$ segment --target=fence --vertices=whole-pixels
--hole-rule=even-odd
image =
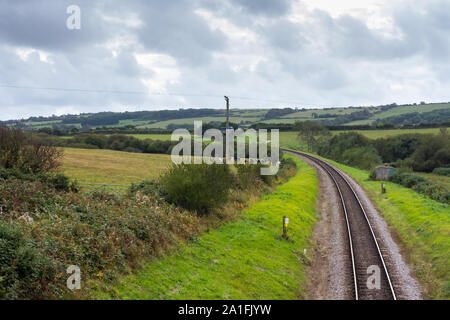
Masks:
[[[126,185],[108,184],[85,183],[84,183],[79,183],[82,189],[89,191],[101,191],[116,194],[122,194],[126,193],[130,185]]]

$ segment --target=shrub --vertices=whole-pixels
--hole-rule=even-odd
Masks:
[[[377,151],[372,145],[371,140],[356,132],[347,132],[334,136],[330,139],[322,141],[318,149],[318,154],[322,156],[326,157],[345,164],[367,170],[382,162],[382,160]]]
[[[107,280],[114,279],[117,272],[123,272],[134,266],[144,257],[154,256],[180,239],[191,239],[198,231],[198,218],[187,212],[145,196],[114,198],[105,194],[100,197],[86,194],[67,193],[63,195],[45,188],[37,182],[28,182],[11,180],[6,183],[0,183],[0,188],[8,185],[7,190],[13,191],[13,184],[26,183],[25,192],[13,194],[21,198],[16,201],[16,212],[8,210],[0,214],[0,298],[13,299],[36,299],[63,298],[71,294],[66,287],[66,268],[73,264],[81,267],[83,278],[83,288],[90,290],[85,279],[98,279]],[[43,202],[37,206],[33,204],[38,199]],[[9,200],[14,195],[8,193]],[[0,189],[1,195],[6,194]]]
[[[21,130],[13,129],[2,127],[0,129],[0,166],[9,169],[16,169],[26,173],[39,173],[52,171],[60,166],[60,159],[63,152],[52,146],[43,144],[38,138],[27,137]]]
[[[406,187],[411,188],[415,186],[420,183],[430,183],[426,179],[420,176],[410,173],[401,173],[399,174],[394,174],[391,178],[393,182],[400,184]]]
[[[158,197],[164,197],[164,192],[162,188],[161,184],[156,181],[150,181],[146,180],[139,183],[133,183],[130,187],[128,191],[129,195],[134,195],[138,192],[142,193],[144,195]]]
[[[204,215],[210,213],[212,209],[216,208],[225,203],[228,199],[228,195],[233,179],[228,165],[222,164],[201,164],[193,165],[181,164],[179,165],[174,165],[161,177],[160,182],[166,195],[167,201],[187,209],[196,211],[200,215]]]
[[[382,161],[380,157],[374,147],[370,146],[353,148],[345,151],[342,155],[342,162],[345,164],[367,170],[381,163]]]
[[[433,174],[444,176],[449,176],[450,178],[450,168],[436,168],[433,170]]]
[[[45,183],[59,191],[72,192],[78,192],[79,190],[79,186],[77,181],[73,181],[67,176],[61,173],[57,173],[57,174],[46,175],[42,175],[40,176],[40,180]]]
[[[280,162],[279,170],[276,177],[284,179],[288,179],[296,174],[297,170],[297,165],[293,159],[289,158],[283,156]]]
[[[237,170],[237,174],[236,181],[239,188],[243,190],[248,188],[251,186],[257,186],[264,182],[263,177],[260,172],[262,165],[258,163],[259,164],[238,164],[235,166]]]
[[[392,182],[394,182],[414,190],[417,192],[428,196],[434,200],[439,201],[445,203],[450,203],[450,195],[448,191],[431,182],[425,178],[421,176],[411,173],[404,173],[396,172],[392,177]]]
[[[59,191],[74,192],[79,192],[79,187],[77,181],[73,181],[68,177],[61,173],[41,173],[37,174],[27,173],[22,172],[16,169],[6,169],[0,167],[0,179],[9,180],[19,179],[24,181],[39,182],[47,186],[55,189]]]
[[[45,256],[42,251],[36,248],[34,242],[24,236],[24,228],[14,223],[6,223],[0,219],[0,299],[16,299],[26,297],[33,299],[41,297],[43,292],[47,287],[48,283],[54,279],[56,271],[55,265],[50,258]]]

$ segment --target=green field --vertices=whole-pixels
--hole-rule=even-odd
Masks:
[[[332,134],[337,134],[345,132],[358,132],[371,139],[375,139],[403,134],[414,133],[428,133],[435,134],[439,132],[439,128],[428,128],[424,129],[404,129],[382,130],[357,130],[335,131],[331,131]],[[293,148],[300,148],[302,145],[298,139],[298,133],[293,131],[286,131],[288,132],[280,131],[280,145],[283,146]],[[125,134],[128,136],[132,136],[138,139],[167,140],[171,140],[171,134]],[[71,138],[69,137],[62,137],[65,138]]]
[[[381,130],[356,130],[336,131],[332,131],[333,134],[337,134],[345,132],[356,132],[360,133],[368,138],[373,139],[382,138],[399,135],[402,134],[419,133],[424,134],[435,134],[439,133],[439,128],[425,128],[423,129],[403,129]]]
[[[347,125],[363,125],[370,124],[374,121],[378,119],[383,119],[394,116],[398,116],[403,114],[414,113],[414,112],[423,113],[441,109],[446,109],[450,108],[450,103],[445,104],[445,103],[441,104],[437,103],[435,104],[418,105],[404,106],[399,106],[395,108],[382,112],[378,114],[375,114],[368,119],[364,120],[353,121],[346,124]]]
[[[352,108],[334,108],[332,109],[314,109],[296,112],[280,117],[282,119],[288,119],[309,120],[313,120],[313,113],[315,113],[319,115],[327,114],[331,114],[340,115],[349,114],[353,112],[358,111],[358,109]]]
[[[117,151],[107,150],[64,148],[64,153],[62,171],[70,177],[84,183],[117,184],[126,185],[144,180],[158,177],[160,173],[168,167],[171,162],[170,155],[130,153]]]
[[[204,124],[211,122],[224,122],[226,117],[200,117],[198,118],[186,118],[163,121],[147,124],[138,125],[138,128],[147,128],[162,129],[166,129],[168,125],[172,124],[181,125],[193,125],[195,121],[203,121]],[[237,117],[230,116],[230,122],[239,123],[242,121],[247,121],[254,122],[260,119],[259,118],[253,117],[249,118]]]
[[[370,124],[374,121],[380,119],[385,119],[389,117],[417,112],[421,113],[430,112],[435,110],[446,109],[450,108],[450,103],[432,103],[423,105],[400,105],[391,109],[381,112],[381,106],[357,107],[338,107],[325,109],[321,108],[302,109],[286,115],[267,119],[265,117],[269,109],[242,109],[230,108],[230,121],[237,123],[241,123],[248,125],[258,123],[281,123],[292,124],[297,121],[314,120],[321,120],[318,118],[314,118],[312,114],[324,115],[325,113],[333,116],[329,118],[323,118],[321,119],[332,120],[334,116],[346,115],[363,110],[368,110],[371,114],[370,119],[358,120],[345,123],[345,125],[363,125]],[[153,120],[150,118],[141,119],[137,115],[135,119],[130,119],[124,116],[124,119],[119,119],[117,124],[105,124],[104,127],[115,127],[120,126],[133,125],[139,128],[153,128],[166,129],[169,124],[185,125],[192,125],[194,120],[201,120],[205,123],[212,122],[225,122],[225,112],[221,115],[221,110],[217,113],[213,113],[212,116],[200,116],[196,118],[181,118],[168,119],[164,121]],[[19,120],[22,124],[35,129],[46,127],[61,123],[63,120],[47,120],[40,118],[39,121]],[[77,128],[81,128],[81,119],[91,115],[79,115],[80,123],[73,123]],[[14,121],[10,121],[9,125],[14,123]],[[96,127],[102,127],[102,125],[93,126]],[[78,122],[76,118],[74,122]]]
[[[384,138],[404,134],[416,133],[425,134],[435,134],[439,133],[439,128],[427,128],[423,129],[403,129],[381,130],[356,130],[334,131],[330,132],[335,135],[346,132],[357,132],[365,136],[370,139]],[[297,132],[291,132],[280,132],[280,146],[282,146],[297,149],[301,149],[305,146],[299,141]]]
[[[119,282],[96,294],[97,298],[104,299],[293,299],[304,298],[305,278],[305,270],[309,262],[309,251],[312,244],[310,239],[316,218],[317,181],[315,170],[296,159],[298,166],[298,173],[286,183],[280,186],[271,194],[267,195],[247,209],[237,221],[228,223],[218,229],[205,233],[193,242],[184,245],[175,252],[159,260],[150,261],[140,270],[136,274],[123,277]],[[289,241],[280,238],[282,231],[281,224],[283,215],[289,216]]]

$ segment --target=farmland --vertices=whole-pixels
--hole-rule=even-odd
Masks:
[[[450,109],[450,103],[432,103],[428,104],[418,104],[358,107],[306,108],[291,107],[284,113],[276,112],[281,109],[230,109],[230,121],[245,126],[261,123],[274,124],[292,124],[298,121],[312,120],[317,121],[338,121],[338,125],[368,125],[398,116],[409,116],[415,114],[427,114],[441,110],[445,111]],[[139,129],[166,129],[170,126],[192,126],[195,120],[218,124],[225,122],[225,112],[219,109],[181,109],[177,110],[146,111],[131,113],[114,113],[110,112],[93,114],[42,117],[19,120],[10,120],[3,123],[7,125],[19,125],[28,129],[39,129],[47,127],[75,128],[80,129],[87,128],[116,127],[133,126]],[[449,120],[448,112],[435,117],[427,121],[442,122]],[[358,117],[352,117],[359,113]]]
[[[381,138],[390,137],[402,134],[436,134],[439,132],[439,128],[425,128],[421,129],[403,129],[381,130],[358,130],[332,131],[333,134],[337,134],[345,132],[356,132],[360,133],[370,139],[374,139]]]
[[[100,150],[64,148],[64,154],[62,171],[72,179],[76,179],[80,182],[89,183],[118,184],[126,185],[144,180],[158,177],[160,173],[168,167],[171,161],[169,155],[132,153],[108,150]]]
[[[439,128],[427,128],[423,129],[403,129],[381,130],[347,130],[331,131],[332,134],[337,134],[347,132],[356,132],[360,133],[370,139],[374,139],[387,137],[394,136],[402,134],[417,133],[424,134],[435,134],[439,132]],[[298,139],[298,133],[294,131],[280,131],[280,145],[287,147],[296,148],[300,147],[300,143]],[[125,134],[125,135],[144,140],[145,139],[157,140],[161,140],[166,141],[171,139],[171,134]],[[65,138],[71,138],[69,137],[62,137]]]
[[[267,299],[296,299],[304,297],[305,281],[305,271],[308,264],[308,254],[305,255],[303,249],[309,250],[311,243],[310,239],[316,218],[317,181],[315,171],[300,160],[296,160],[298,168],[297,175],[268,195],[250,206],[237,221],[228,223],[216,230],[203,234],[195,242],[183,246],[177,251],[160,260],[148,261],[146,265],[134,275],[123,277],[119,282],[96,293],[98,298],[105,299]],[[291,218],[291,241],[286,241],[276,236],[280,234],[280,222],[284,214]]]

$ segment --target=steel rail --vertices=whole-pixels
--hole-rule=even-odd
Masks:
[[[389,285],[390,292],[392,296],[393,300],[397,300],[394,288],[384,259],[373,229],[366,212],[357,194],[351,185],[348,180],[340,171],[330,164],[323,160],[314,156],[304,153],[296,151],[282,149],[282,150],[303,156],[319,164],[328,174],[332,179],[337,189],[340,196],[344,211],[348,234],[353,273],[353,277],[355,289],[355,299],[359,300],[357,285],[358,283],[355,265],[355,260],[350,226],[347,211],[347,207],[344,199],[343,194],[336,180],[333,176],[328,168],[330,168],[337,174],[338,174],[350,189],[363,213],[365,220],[367,223],[373,240],[377,249],[377,253],[382,263],[385,275]]]

